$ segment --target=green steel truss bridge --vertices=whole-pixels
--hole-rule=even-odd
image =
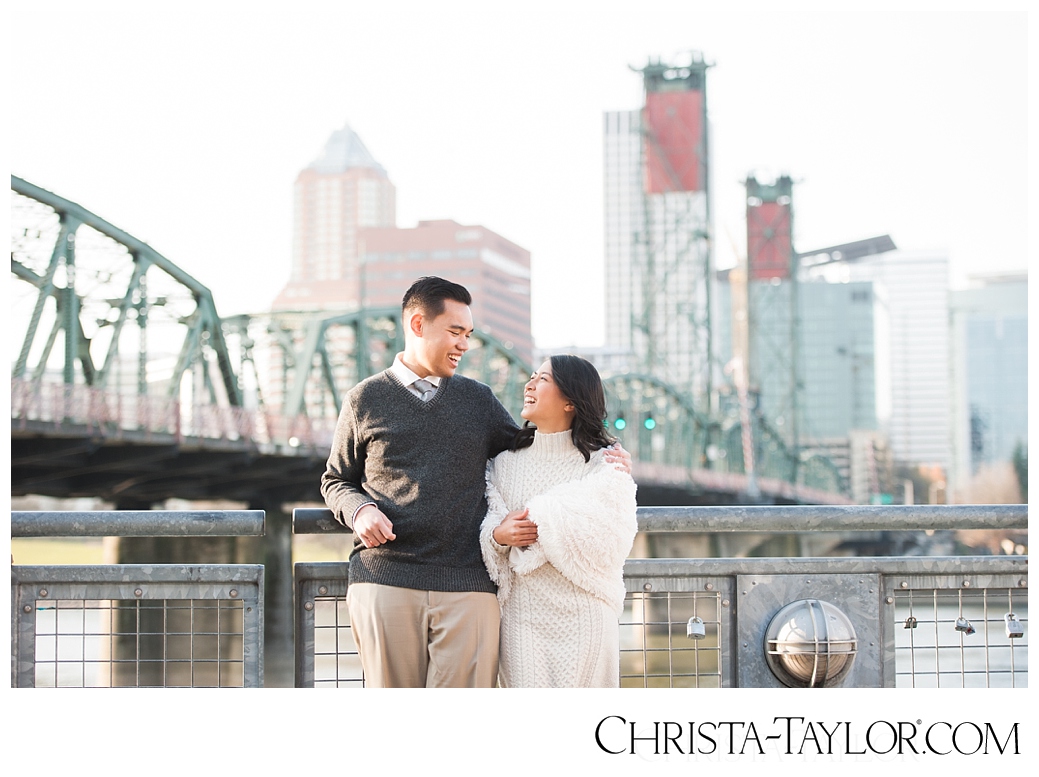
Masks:
[[[334,312],[269,312],[221,317],[211,290],[147,244],[73,202],[12,176],[11,240],[13,348],[11,386],[12,494],[103,498],[126,510],[169,500],[241,500],[253,505],[319,501],[318,480],[330,445],[342,394],[358,381],[385,368],[403,345],[398,309],[345,310]],[[653,376],[624,374],[605,378],[612,429],[632,453],[641,504],[848,503],[846,480],[827,457],[790,451],[766,421],[746,409],[708,418],[685,396]],[[524,384],[532,368],[491,335],[478,329],[460,372],[488,384],[517,419]]]

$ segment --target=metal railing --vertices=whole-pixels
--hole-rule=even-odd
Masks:
[[[857,653],[842,684],[859,687],[1021,687],[1027,684],[1027,556],[936,556],[906,557],[631,559],[625,564],[626,604],[621,620],[621,685],[631,687],[764,687],[781,685],[771,667],[768,633],[777,611],[794,602],[823,601],[845,613],[854,629]],[[263,678],[263,567],[258,565],[12,566],[12,686],[260,686]],[[847,532],[946,529],[1004,531],[1027,529],[1027,506],[920,506],[916,507],[812,506],[639,508],[639,530],[648,534],[755,532]],[[364,686],[346,605],[348,562],[296,564],[294,620],[297,686]],[[110,511],[102,512],[12,512],[12,537],[107,536],[262,536],[263,511]],[[294,510],[293,531],[298,534],[346,532],[325,509]]]
[[[172,687],[261,687],[263,675],[264,574],[262,565],[215,564],[122,564],[71,566],[60,565],[12,566],[12,687]],[[262,536],[264,529],[264,511],[168,511],[12,512],[12,537],[121,536],[125,537]]]
[[[141,439],[168,438],[181,442],[185,439],[235,441],[256,445],[276,444],[305,450],[316,449],[327,450],[332,440],[336,418],[313,419],[304,415],[288,416],[245,408],[202,404],[184,404],[177,398],[123,393],[77,384],[59,384],[13,378],[11,382],[11,423],[14,430],[44,427],[59,429],[69,425],[88,428],[99,436],[111,439]]]
[[[628,687],[781,687],[769,664],[766,636],[772,619],[786,604],[810,600],[827,601],[846,613],[855,630],[856,654],[842,685],[853,687],[1022,687],[1027,685],[1027,556],[950,556],[936,557],[733,558],[723,559],[628,559],[624,572],[627,597],[621,621],[621,685]],[[639,507],[639,531],[651,533],[804,532],[863,532],[1027,529],[1027,505],[968,505],[962,506],[817,506]],[[296,685],[303,687],[362,687],[364,683],[345,600],[349,567],[345,561],[295,565]],[[292,529],[297,535],[347,532],[326,509],[296,509]]]

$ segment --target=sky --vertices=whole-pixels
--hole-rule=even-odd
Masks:
[[[332,132],[349,123],[397,186],[398,227],[441,217],[486,226],[532,253],[533,329],[539,347],[601,344],[603,336],[602,118],[604,111],[638,109],[643,95],[638,68],[652,58],[673,61],[696,49],[711,63],[707,89],[711,127],[716,266],[734,266],[745,245],[744,179],[788,173],[794,180],[794,247],[801,251],[886,233],[903,249],[945,251],[950,259],[953,285],[963,285],[971,272],[1024,269],[1027,255],[1026,98],[1028,34],[1024,2],[914,4],[826,5],[816,2],[527,2],[519,9],[478,2],[301,2],[266,4],[181,2],[156,8],[133,2],[42,2],[10,6],[10,172],[76,202],[155,248],[213,290],[220,314],[265,311],[290,274],[293,180],[318,154]]]

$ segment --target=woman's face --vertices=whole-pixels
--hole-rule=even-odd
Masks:
[[[534,374],[525,386],[523,408],[520,416],[535,425],[541,433],[551,433],[569,430],[572,424],[574,413],[573,405],[561,392],[552,375],[550,360],[546,360]]]

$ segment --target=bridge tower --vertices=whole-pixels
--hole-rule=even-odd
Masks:
[[[789,175],[783,175],[770,182],[760,181],[752,174],[746,179],[747,272],[745,284],[747,320],[747,375],[750,392],[757,396],[759,409],[764,417],[771,419],[780,438],[784,440],[792,453],[791,460],[795,467],[800,449],[802,412],[800,396],[803,385],[799,351],[801,324],[799,312],[798,259],[793,247],[793,182]]]
[[[606,113],[604,126],[605,188],[606,341],[608,346],[628,351],[631,370],[668,382],[690,399],[708,416],[713,404],[713,348],[711,334],[711,277],[710,166],[706,90],[707,63],[699,52],[692,52],[685,61],[673,63],[654,61],[634,70],[643,76],[644,104],[640,110]]]

